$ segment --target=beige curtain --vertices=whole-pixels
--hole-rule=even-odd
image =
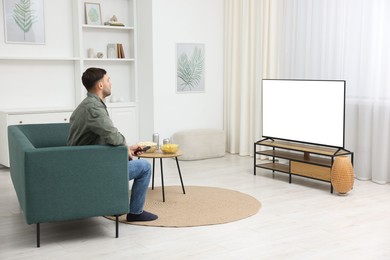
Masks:
[[[261,137],[260,117],[261,113],[261,87],[260,89],[262,74],[261,49],[261,19],[262,2],[259,0],[225,0],[225,38],[224,55],[225,59],[224,64],[224,127],[227,134],[227,151],[231,153],[237,153],[240,155],[249,155],[253,154],[253,143]]]

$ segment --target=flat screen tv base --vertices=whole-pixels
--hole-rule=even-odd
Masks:
[[[254,175],[256,175],[256,169],[259,168],[270,170],[274,173],[277,172],[285,173],[289,175],[289,183],[292,183],[292,176],[298,176],[313,179],[330,183],[330,192],[333,193],[333,187],[331,183],[331,169],[334,161],[337,156],[350,156],[353,165],[353,152],[347,150],[342,148],[334,148],[317,145],[312,145],[295,142],[290,142],[273,139],[263,139],[254,143]],[[257,160],[261,155],[271,160],[269,163],[258,163]],[[284,159],[287,163],[280,163],[278,159]]]

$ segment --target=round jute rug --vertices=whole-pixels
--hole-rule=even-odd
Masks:
[[[149,188],[147,192],[146,200],[144,209],[158,215],[158,219],[154,221],[144,222],[126,222],[126,215],[122,215],[119,219],[120,222],[129,224],[149,226],[168,227],[187,227],[209,225],[219,224],[231,222],[243,219],[253,215],[259,211],[261,204],[258,200],[251,196],[237,191],[214,187],[190,186],[185,186],[186,194],[183,194],[181,186],[165,186],[165,202],[162,201],[162,194],[161,187],[157,187],[153,190]],[[109,218],[113,220],[116,218]]]

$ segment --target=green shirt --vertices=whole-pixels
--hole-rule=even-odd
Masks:
[[[70,120],[70,128],[67,145],[88,145],[107,144],[116,146],[121,145],[126,145],[126,141],[124,137],[113,124],[110,118],[105,104],[97,95],[88,92],[86,97],[79,105],[72,114]]]

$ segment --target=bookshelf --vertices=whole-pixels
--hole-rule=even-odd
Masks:
[[[80,33],[74,37],[78,38],[78,42],[80,57],[80,74],[88,68],[94,66],[106,69],[111,78],[112,84],[112,96],[107,103],[115,103],[114,107],[134,107],[137,100],[137,87],[136,44],[136,37],[135,33],[136,23],[135,18],[136,0],[116,0],[80,1],[74,0],[74,4],[77,9],[79,25],[77,31]],[[86,24],[85,13],[84,7],[86,2],[100,3],[102,25],[92,25]],[[124,58],[109,57],[108,47],[111,44],[115,45],[120,44],[123,46]],[[124,26],[108,26],[103,24],[110,19],[114,14]],[[85,90],[81,87],[79,101],[85,96]],[[98,52],[103,54],[102,58],[95,57]],[[91,48],[93,51],[93,58],[88,52]]]
[[[138,142],[138,109],[137,84],[136,29],[136,0],[82,0],[84,1],[73,0],[73,6],[78,15],[74,38],[77,44],[79,56],[78,73],[80,78],[83,72],[89,67],[100,67],[106,70],[111,79],[112,85],[112,95],[105,100],[111,117],[114,123],[125,136],[128,143],[133,143]],[[85,2],[92,3],[99,3],[101,11],[101,17],[102,25],[90,25],[86,23],[85,14]],[[121,44],[123,47],[123,54],[125,58],[113,57],[108,57],[108,44]],[[85,96],[86,92],[83,86],[79,83],[79,89],[76,90],[76,103],[78,104]],[[114,14],[124,26],[112,26],[104,25],[104,22],[109,21]],[[93,57],[89,54],[89,49],[93,49]],[[98,52],[102,53],[104,57],[97,57]]]

